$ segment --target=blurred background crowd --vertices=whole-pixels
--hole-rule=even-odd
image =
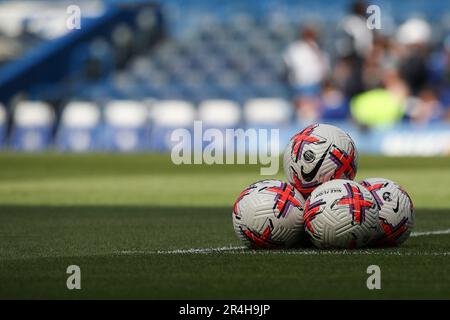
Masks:
[[[302,25],[298,40],[292,43],[284,53],[284,58],[299,117],[316,120],[340,110],[344,116],[350,102],[352,114],[356,121],[366,125],[388,124],[403,120],[418,123],[426,123],[444,119],[449,120],[450,92],[449,72],[450,34],[444,32],[446,20],[442,19],[443,29],[432,25],[422,16],[412,16],[396,26],[390,23],[386,26],[380,21],[378,28],[370,29],[368,21],[371,12],[363,1],[357,1],[350,5],[347,15],[337,23],[338,34],[335,42],[336,50],[331,51],[321,47],[321,32],[328,32],[313,25]]]
[[[123,150],[168,150],[170,129],[189,126],[198,118],[212,128],[270,126],[295,130],[301,124],[315,121],[340,122],[349,127],[389,130],[397,125],[406,130],[440,129],[438,153],[447,153],[450,149],[450,136],[447,124],[450,120],[450,4],[439,0],[391,1],[385,0],[363,1],[346,0],[324,1],[190,0],[145,1],[141,0],[78,1],[0,1],[0,103],[0,142],[16,149],[37,149],[54,145],[64,150],[114,149]],[[76,12],[68,9],[74,3],[81,9],[81,29],[70,30],[68,23]]]

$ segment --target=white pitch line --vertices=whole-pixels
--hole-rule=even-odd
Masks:
[[[208,248],[199,248],[183,249],[179,249],[167,251],[156,251],[157,254],[183,254],[202,253],[207,253],[224,252],[229,251],[244,250],[248,248],[244,246],[226,246],[228,247]]]
[[[164,250],[149,251],[145,250],[124,250],[117,253],[123,255],[147,254],[152,255],[157,254],[161,255],[180,254],[206,254],[227,252],[233,254],[278,254],[301,255],[368,255],[405,256],[425,255],[428,256],[449,256],[450,252],[419,252],[413,253],[397,251],[356,250],[294,250],[248,250],[247,247],[241,246],[223,246],[225,247],[207,248],[192,248],[186,249]],[[415,232],[411,233],[411,237],[416,237],[434,235],[439,235],[450,234],[450,229],[441,230],[424,232]]]
[[[243,250],[248,248],[244,246],[223,246],[225,247],[209,248],[194,248],[186,249],[164,250],[151,251],[141,250],[127,250],[118,252],[121,254],[192,254],[213,253],[217,253],[229,251]]]
[[[437,235],[450,234],[450,229],[447,229],[445,230],[432,231],[426,232],[415,232],[411,233],[411,237],[427,236],[430,235]]]
[[[388,251],[364,250],[323,250],[314,249],[310,250],[267,250],[257,251],[253,250],[245,251],[236,251],[230,253],[243,254],[268,254],[301,255],[305,256],[314,255],[320,256],[321,255],[351,255],[360,256],[364,255],[377,256],[450,256],[450,252],[434,252],[430,251],[416,252]]]

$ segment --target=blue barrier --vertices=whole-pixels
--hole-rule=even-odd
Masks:
[[[363,129],[349,122],[331,122],[330,124],[336,125],[348,133],[354,140],[361,154],[379,154],[393,156],[419,156],[450,155],[450,123],[443,122],[425,126],[420,126],[412,124],[399,124],[393,127],[373,129]],[[287,128],[280,129],[280,146],[286,145],[292,135],[307,125],[301,124],[299,125],[292,125]]]
[[[149,122],[140,127],[134,128],[125,128],[108,126],[102,122],[95,127],[88,129],[66,128],[58,128],[56,136],[52,137],[51,127],[41,128],[17,128],[12,132],[10,140],[2,144],[20,151],[43,151],[54,145],[57,150],[70,152],[110,151],[121,152],[140,152],[144,151],[171,152],[174,145],[180,146],[178,141],[171,141],[172,132],[179,128],[159,125]],[[324,122],[337,126],[347,132],[354,139],[360,154],[379,154],[391,156],[423,156],[450,155],[450,123],[442,122],[426,126],[419,126],[411,124],[399,124],[391,128],[363,129],[348,121],[340,122]],[[287,125],[281,128],[253,127],[231,128],[244,130],[278,129],[280,154],[281,154],[291,137],[309,124],[305,122]],[[214,129],[225,137],[225,128],[216,128],[205,126],[201,131],[196,133],[192,128],[185,127],[190,136],[188,143],[193,148],[194,141],[201,141],[201,148],[205,150],[212,142],[204,140],[205,130]],[[258,139],[258,147],[246,145],[245,149],[247,153],[255,153],[270,148],[273,138],[268,130],[266,138]],[[223,148],[230,141],[223,141]],[[234,141],[235,147],[238,142]],[[194,134],[201,134],[195,137]],[[217,145],[222,145],[219,141]]]

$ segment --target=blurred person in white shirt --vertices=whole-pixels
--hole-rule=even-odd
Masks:
[[[372,48],[373,42],[373,33],[367,26],[367,4],[363,1],[356,1],[351,5],[349,14],[338,24],[338,29],[348,36],[345,38],[338,39],[337,48],[339,56],[347,56],[353,54],[355,54],[362,58],[363,58],[369,53]]]
[[[319,118],[319,98],[321,85],[328,75],[329,67],[329,60],[327,54],[321,50],[318,44],[318,37],[317,30],[311,26],[305,26],[302,31],[299,39],[288,46],[283,56],[287,69],[289,81],[294,91],[295,99],[294,99],[299,117],[304,120],[313,120]]]

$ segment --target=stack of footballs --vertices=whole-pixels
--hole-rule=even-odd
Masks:
[[[366,246],[397,246],[404,242],[409,236],[414,223],[414,211],[411,199],[406,191],[393,181],[383,178],[372,178],[357,182],[353,181],[357,171],[358,153],[355,144],[349,135],[337,127],[326,124],[316,124],[307,127],[292,137],[287,146],[284,155],[284,169],[288,182],[277,180],[264,180],[253,183],[242,191],[235,202],[232,215],[234,228],[239,238],[249,247],[255,249],[270,249],[298,247],[312,242],[317,248],[360,248]]]

